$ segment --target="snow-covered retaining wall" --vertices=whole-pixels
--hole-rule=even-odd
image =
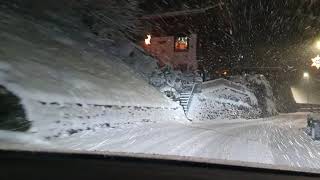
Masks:
[[[260,117],[261,111],[258,107],[258,102],[256,96],[251,92],[244,86],[232,82],[224,79],[216,80],[204,83],[203,86],[202,93],[195,94],[192,100],[188,114],[189,118],[195,121],[213,120],[222,119],[230,119],[245,118],[247,119]]]
[[[143,106],[126,106],[110,105],[92,104],[70,103],[47,102],[31,100],[25,100],[28,105],[26,108],[29,119],[33,120],[32,127],[28,132],[34,133],[47,138],[55,138],[67,136],[83,131],[95,131],[102,128],[117,128],[128,124],[151,123],[156,123],[170,121],[185,123],[184,115],[182,110],[178,108],[151,107]]]

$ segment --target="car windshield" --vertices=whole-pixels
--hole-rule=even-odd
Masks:
[[[96,153],[123,153],[153,155],[174,159],[184,157],[231,164],[239,162],[253,166],[259,164],[267,167],[319,172],[320,166],[320,69],[320,1],[306,0],[137,0],[0,0],[0,149],[7,150]]]

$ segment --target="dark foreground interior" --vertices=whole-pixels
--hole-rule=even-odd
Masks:
[[[108,155],[70,154],[35,152],[0,151],[0,167],[1,171],[0,176],[0,180],[15,179],[70,179],[134,179],[144,179],[148,180],[173,179],[179,180],[198,179],[233,180],[240,179],[273,180],[300,180],[319,179],[320,175],[317,174],[275,170],[224,165],[201,163],[170,160],[159,160],[147,158],[128,157]]]

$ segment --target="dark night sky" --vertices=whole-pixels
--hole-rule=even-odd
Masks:
[[[219,3],[224,3],[221,9],[216,9],[206,15],[203,20],[208,23],[208,27],[204,28],[205,37],[214,41],[213,45],[209,49],[215,48],[212,53],[207,55],[213,58],[206,60],[211,62],[212,66],[234,66],[238,64],[249,66],[294,66],[299,71],[308,67],[310,62],[305,59],[310,59],[317,54],[311,46],[319,37],[320,22],[319,13],[320,1],[308,0],[253,0],[204,0],[200,1],[188,0],[155,0],[153,1],[147,1],[147,5],[141,5],[145,10],[150,13],[199,8],[205,7]],[[239,60],[239,55],[243,55],[245,60]],[[220,51],[222,55],[217,56],[216,51]],[[222,64],[215,60],[221,59]],[[219,34],[214,38],[214,34]]]

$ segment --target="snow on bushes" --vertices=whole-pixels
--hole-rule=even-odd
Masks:
[[[159,89],[160,89],[161,92],[165,92],[166,95],[174,99],[178,99],[181,92],[189,92],[191,89],[193,84],[196,83],[201,83],[202,79],[197,77],[199,76],[195,73],[191,72],[186,72],[176,71],[171,68],[171,67],[167,66],[163,68],[155,71],[153,73],[149,78],[149,83]]]
[[[202,81],[202,79],[197,77],[199,76],[195,73],[191,72],[183,72],[173,69],[169,66],[167,66],[160,68],[157,63],[159,61],[148,55],[144,51],[144,50],[137,46],[127,40],[124,40],[115,45],[120,47],[117,52],[113,51],[114,54],[118,56],[129,66],[137,73],[139,74],[147,81],[167,96],[173,99],[177,99],[179,97],[179,93],[184,91],[187,86],[195,82]]]
[[[275,97],[274,99],[272,88],[268,80],[264,76],[260,74],[257,74],[251,75],[246,74],[242,76],[235,76],[230,78],[230,80],[244,85],[251,89],[252,91],[258,99],[258,103],[259,107],[262,111],[262,117],[264,117],[273,116],[278,114],[275,103]]]
[[[261,111],[258,107],[257,100],[255,96],[247,89],[243,86],[240,90],[241,85],[232,86],[233,83],[227,80],[218,79],[214,81],[211,85],[204,84],[204,89],[203,87],[202,93],[195,94],[192,100],[188,114],[188,118],[197,121],[213,120],[222,119],[236,119],[240,118],[251,119],[260,117]]]

